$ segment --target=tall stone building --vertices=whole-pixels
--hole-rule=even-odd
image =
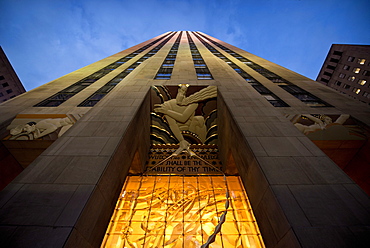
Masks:
[[[0,47],[0,102],[3,102],[8,100],[12,98],[25,92],[23,85],[19,79],[8,59],[1,46]]]
[[[317,78],[317,81],[353,98],[361,101],[370,104],[370,90],[369,86],[370,78],[370,45],[357,45],[333,44],[330,49],[325,61]]]
[[[370,108],[331,89],[291,71],[203,33],[182,31],[166,33],[66,75],[0,105],[2,167],[8,174],[7,180],[11,181],[0,193],[0,221],[2,245],[9,247],[285,247],[367,247],[370,221],[370,198],[359,186],[366,190],[368,183]]]

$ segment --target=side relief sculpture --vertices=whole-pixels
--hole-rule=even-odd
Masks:
[[[64,118],[46,119],[36,122],[33,121],[23,125],[20,125],[10,130],[11,138],[10,136],[9,140],[34,140],[45,136],[54,132],[59,128],[61,128],[58,134],[58,138],[69,129],[73,124],[73,123],[69,117]]]
[[[351,116],[347,114],[344,114],[341,115],[333,122],[332,118],[328,117],[330,116],[322,115],[320,119],[309,114],[305,114],[301,115],[303,116],[314,122],[314,124],[310,125],[304,125],[300,123],[294,123],[295,126],[303,133],[307,135],[307,134],[312,133],[319,130],[324,130],[329,127],[335,124],[338,124],[343,125],[343,123]]]

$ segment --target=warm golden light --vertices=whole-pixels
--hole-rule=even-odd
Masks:
[[[365,85],[366,84],[366,80],[360,80],[358,83],[361,85]]]
[[[365,64],[366,60],[367,59],[361,58],[359,60],[358,58],[358,63],[362,65]]]
[[[188,247],[198,247],[207,242],[208,237],[213,233],[221,215],[226,209],[226,186],[223,176],[164,176],[132,176],[128,177],[119,198],[105,237],[101,247]],[[230,197],[230,205],[227,210],[226,221],[222,226],[221,233],[217,235],[215,241],[209,247],[264,247],[263,242],[249,203],[240,180],[238,176],[227,176],[227,181]]]

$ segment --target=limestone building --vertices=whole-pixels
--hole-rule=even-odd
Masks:
[[[321,83],[326,85],[344,94],[348,95],[352,98],[357,99],[370,105],[370,90],[369,86],[370,74],[370,45],[357,45],[333,44],[328,54],[319,74],[316,80]]]
[[[166,33],[66,75],[0,105],[2,170],[6,171],[8,182],[0,194],[0,221],[2,245],[9,247],[265,247],[367,247],[370,221],[370,199],[358,184],[365,189],[368,182],[366,171],[368,167],[370,108],[344,96],[336,91],[291,71],[203,33],[182,31]]]

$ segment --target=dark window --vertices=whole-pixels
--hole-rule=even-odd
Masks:
[[[351,86],[347,84],[344,84],[343,88],[345,89],[349,89]]]
[[[335,70],[336,67],[331,65],[327,65],[326,69],[327,68],[333,70]]]
[[[343,82],[337,81],[334,83],[338,86],[340,86],[342,83]]]
[[[13,90],[12,89],[8,89],[7,91],[6,89],[7,94],[9,94],[13,92]]]
[[[267,88],[262,85],[253,85],[251,86],[261,94],[263,95],[264,94],[271,94],[271,91],[267,89]]]
[[[370,71],[366,70],[363,72],[363,75],[368,76],[370,76]]]
[[[267,100],[275,107],[290,107],[290,106],[281,100],[280,99],[278,100]]]
[[[346,65],[344,65],[343,68],[345,70],[349,70],[350,68],[350,66]]]
[[[334,50],[333,55],[338,55],[340,56],[344,53],[339,51],[335,51]]]
[[[354,61],[355,57],[349,56],[347,60],[347,61],[352,62]]]
[[[0,78],[0,80],[4,80],[5,79],[4,76],[1,75]]]
[[[197,78],[200,79],[213,79],[212,75],[211,74],[208,69],[209,68],[196,68],[195,71],[196,69]]]
[[[340,61],[338,59],[332,58],[331,57],[330,62],[338,63]]]
[[[64,92],[73,93],[77,93],[82,90],[87,86],[91,84],[86,84],[88,85],[73,85],[69,87],[62,91]]]
[[[345,78],[346,74],[340,73],[339,76],[341,78]]]
[[[354,81],[355,80],[355,76],[349,76],[348,79],[350,81]]]
[[[206,64],[202,63],[200,64],[194,64],[194,67],[197,68],[206,68]]]
[[[167,73],[168,74],[164,73],[158,73],[155,78],[156,79],[163,79],[167,80],[171,78],[171,74]]]
[[[160,68],[155,78],[156,79],[170,79],[171,77],[172,72],[172,68]]]
[[[12,96],[9,97],[12,98],[16,97],[16,95],[12,95]]]
[[[0,97],[3,97],[4,95],[4,94],[0,92]]]
[[[330,81],[324,78],[321,78],[320,81],[327,83]]]
[[[306,91],[295,85],[281,85],[279,86],[288,92],[292,94],[302,93],[306,93]]]
[[[2,84],[2,88],[3,86],[4,88],[10,85],[6,82]]]
[[[323,74],[330,77],[332,76],[332,73],[326,72],[326,70]]]
[[[316,100],[316,98],[310,94],[296,94],[295,96],[302,101],[309,101]]]
[[[330,107],[332,106],[328,104],[317,97],[308,92],[301,88],[295,85],[278,85],[282,88],[293,95],[293,96],[297,98],[306,104],[307,106],[312,107]]]

